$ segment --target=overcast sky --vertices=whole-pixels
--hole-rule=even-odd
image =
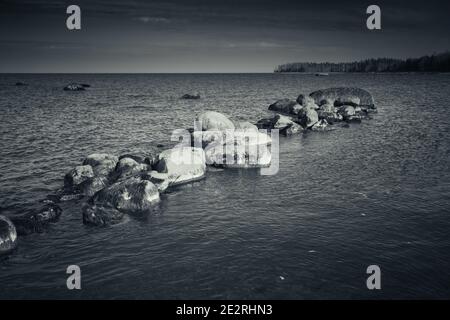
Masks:
[[[149,1],[140,0],[126,1],[74,0],[68,1],[44,0],[13,1],[0,0],[0,72],[271,72],[279,64],[298,61],[321,61],[344,62],[373,57],[412,57],[450,50],[450,1],[429,0],[425,1],[385,1],[315,0],[311,1],[261,0],[171,0]],[[366,7],[371,4],[379,4],[382,12],[382,31],[369,31],[366,27]],[[82,31],[69,31],[66,27],[66,7],[71,4],[80,5],[82,12]]]

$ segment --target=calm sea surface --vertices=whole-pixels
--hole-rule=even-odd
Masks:
[[[18,250],[8,259],[0,262],[0,298],[250,298],[254,299],[353,298],[450,298],[450,74],[346,74],[323,77],[295,74],[124,75],[0,75],[0,214],[12,215],[37,207],[40,200],[62,186],[64,174],[90,153],[105,152],[116,154],[156,151],[159,143],[170,146],[170,135],[173,129],[192,127],[195,115],[205,110],[217,110],[236,120],[256,121],[269,114],[266,107],[277,99],[287,97],[295,99],[298,94],[335,86],[357,86],[369,90],[374,96],[379,112],[371,121],[326,133],[313,133],[280,139],[280,171],[275,176],[262,176],[255,170],[228,170],[208,173],[203,181],[179,187],[164,196],[155,213],[144,217],[132,217],[125,223],[104,229],[82,225],[81,207],[84,201],[64,202],[62,218],[43,233],[20,237]],[[372,264],[380,265],[382,273],[382,291],[373,292],[366,289],[366,267]],[[82,291],[66,289],[66,267],[73,264],[80,265],[82,274]],[[64,92],[61,87],[72,81],[92,84],[86,92]],[[202,100],[179,100],[182,94],[199,91]],[[29,86],[15,87],[17,81],[27,82]]]

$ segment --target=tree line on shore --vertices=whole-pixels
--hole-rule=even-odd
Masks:
[[[404,60],[400,59],[386,58],[368,59],[359,61],[343,63],[335,63],[325,62],[321,63],[305,62],[290,63],[279,65],[273,72],[303,72],[307,73],[324,72],[450,72],[450,51],[448,51],[443,53],[424,56],[417,58],[411,58]]]

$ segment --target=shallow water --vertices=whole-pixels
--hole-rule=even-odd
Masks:
[[[91,152],[105,152],[117,154],[156,151],[158,142],[170,146],[170,135],[173,129],[193,127],[194,115],[204,110],[221,111],[236,120],[255,121],[268,114],[267,106],[278,99],[333,86],[357,86],[368,90],[374,95],[379,111],[372,120],[326,133],[315,133],[280,139],[280,172],[273,176],[261,176],[257,170],[229,170],[209,172],[205,180],[179,187],[166,195],[151,215],[136,217],[115,227],[98,228],[82,225],[81,214],[82,201],[64,202],[62,218],[44,233],[21,237],[18,251],[0,263],[0,298],[276,298],[450,298],[450,162],[450,118],[446,116],[450,105],[450,74],[346,74],[324,77],[296,74],[265,74],[143,75],[0,75],[0,214],[16,214],[36,207],[40,200],[62,186],[64,174]],[[366,267],[372,264],[380,265],[382,272],[382,290],[374,292],[366,289]],[[80,265],[82,272],[82,291],[66,289],[66,267],[72,264]],[[72,81],[92,84],[86,92],[64,92],[61,87]],[[202,100],[179,100],[182,93],[201,92]],[[18,80],[30,83],[25,87],[13,86]]]

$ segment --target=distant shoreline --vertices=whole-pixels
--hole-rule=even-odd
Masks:
[[[344,73],[371,73],[424,72],[440,73],[441,72],[450,72],[450,51],[438,54],[434,54],[430,56],[423,56],[418,58],[400,59],[386,58],[368,59],[359,61],[334,63],[330,62],[300,62],[288,63],[280,65],[273,71],[276,73],[286,73],[290,72],[303,73],[333,73],[337,72]]]

